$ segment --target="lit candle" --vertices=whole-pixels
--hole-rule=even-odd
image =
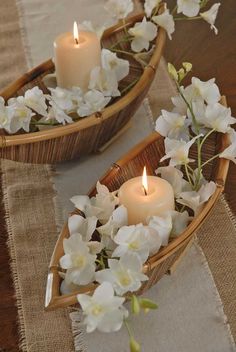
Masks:
[[[129,225],[141,223],[146,224],[146,219],[151,216],[158,215],[156,216],[161,216],[165,213],[170,210],[174,210],[174,193],[172,188],[170,184],[165,180],[161,178],[154,176],[146,176],[146,166],[142,177],[136,177],[129,180],[123,184],[119,190],[118,194],[120,203],[126,207],[128,212],[128,221]]]
[[[57,83],[59,87],[71,89],[74,86],[82,88],[85,91],[87,91],[90,77],[90,73],[93,68],[101,65],[101,46],[99,38],[95,33],[82,31],[78,32],[78,27],[76,22],[74,22],[74,31],[73,36],[70,32],[59,35],[54,42],[54,54]]]

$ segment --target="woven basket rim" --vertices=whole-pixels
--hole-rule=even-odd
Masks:
[[[103,110],[98,117],[95,113],[76,122],[63,126],[56,127],[48,130],[27,133],[15,135],[3,135],[1,136],[4,141],[0,139],[0,146],[4,144],[4,147],[17,145],[18,144],[23,144],[34,143],[40,141],[52,139],[73,133],[101,123],[105,120],[111,118],[116,113],[123,109],[139,95],[145,88],[148,83],[154,76],[160,60],[160,54],[162,51],[165,43],[166,33],[163,28],[159,27],[157,36],[155,42],[155,48],[148,66],[144,70],[139,80],[130,91],[116,102]],[[51,59],[30,70],[20,78],[14,82],[1,92],[0,91],[0,96],[4,96],[7,101],[10,98],[11,94],[10,94],[15,86],[19,89],[25,84],[32,80],[32,76],[37,77],[45,68],[50,69],[54,67],[52,60]],[[107,29],[104,33],[103,38],[107,38],[113,33],[121,31],[126,26],[134,23],[142,19],[144,15],[144,12],[126,19],[125,23],[119,23]]]

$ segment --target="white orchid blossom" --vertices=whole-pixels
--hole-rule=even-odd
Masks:
[[[80,285],[85,285],[89,283],[93,280],[95,273],[95,265],[96,255],[91,254],[89,248],[86,243],[82,240],[82,236],[79,234],[74,234],[63,241],[64,255],[60,260],[60,265],[62,269],[67,269],[67,276],[69,281],[75,284]]]
[[[118,82],[115,74],[114,71],[108,70],[106,70],[100,67],[95,67],[91,72],[90,76],[89,89],[92,90],[96,90],[102,92],[102,94],[106,97],[116,97],[121,95],[121,94],[118,88]]]
[[[65,125],[67,123],[72,123],[73,121],[73,119],[62,110],[54,101],[50,101],[49,103],[50,105],[46,120],[52,121],[55,120],[61,124]]]
[[[31,119],[35,114],[28,107],[18,100],[18,98],[12,98],[8,100],[8,109],[6,106],[6,112],[8,112],[8,116],[9,116],[9,112],[10,110],[10,115],[8,131],[11,133],[15,133],[21,129],[21,128],[25,130],[23,131],[29,132]]]
[[[75,196],[70,199],[75,204],[76,208],[80,210],[85,213],[85,217],[96,216],[102,224],[106,223],[109,219],[119,201],[117,197],[114,192],[109,192],[108,188],[104,185],[100,184],[100,182],[97,182],[97,192],[96,196],[91,198],[91,199],[87,196]]]
[[[191,189],[191,185],[182,177],[184,176],[182,172],[178,169],[172,166],[168,166],[164,167],[160,167],[155,171],[157,175],[160,174],[162,178],[169,182],[173,188],[175,197],[178,197],[181,192],[186,191],[190,191]]]
[[[105,8],[111,15],[117,19],[117,20],[124,19],[128,16],[128,14],[132,12],[134,8],[134,5],[132,0],[108,0],[105,6]]]
[[[125,226],[121,227],[118,232],[114,238],[114,241],[118,246],[112,254],[112,257],[120,257],[129,253],[136,253],[140,258],[142,262],[146,261],[149,255],[150,250],[149,247],[148,238],[149,230],[147,226],[143,226],[141,223],[137,225]]]
[[[175,30],[175,23],[172,15],[170,14],[169,9],[165,8],[165,11],[161,14],[153,17],[152,19],[156,24],[165,29],[170,40],[172,39],[172,34]]]
[[[180,94],[176,96],[171,98],[171,100],[174,106],[173,112],[179,113],[179,114],[184,116],[188,114],[187,113],[188,108],[185,102],[181,96]],[[180,88],[184,95],[185,96],[184,92],[184,88],[182,87],[180,87]]]
[[[182,13],[188,17],[193,17],[197,15],[199,13],[200,9],[200,5],[201,1],[199,0],[177,0],[177,13]]]
[[[104,109],[105,106],[110,102],[111,98],[112,97],[105,97],[100,91],[96,90],[86,92],[83,98],[83,101],[77,110],[78,115],[82,117],[88,116],[94,113],[99,112]]]
[[[151,216],[148,222],[148,226],[154,229],[158,234],[161,239],[161,245],[163,246],[167,246],[168,244],[169,237],[172,229],[172,220],[171,215],[168,211],[167,214],[166,214],[162,216]]]
[[[225,133],[229,131],[230,129],[230,125],[234,124],[236,123],[236,119],[235,118],[231,116],[231,110],[232,109],[224,107],[222,104],[216,103],[213,105],[209,105],[206,107],[205,114],[204,125],[209,128],[214,129],[216,130],[214,131]]]
[[[127,209],[122,205],[120,206],[114,210],[111,216],[108,221],[104,225],[97,227],[97,230],[101,237],[101,241],[105,246],[109,248],[113,247],[114,242],[113,241],[114,237],[120,228],[127,225],[128,223],[128,216]]]
[[[221,4],[222,3],[214,3],[211,8],[207,11],[200,13],[200,15],[204,20],[210,24],[211,28],[211,30],[212,28],[217,36],[218,33],[218,29],[214,26],[215,22],[218,12],[219,8]]]
[[[85,218],[80,215],[75,214],[71,216],[70,216],[68,220],[68,227],[70,235],[72,235],[75,233],[80,233],[82,236],[83,240],[87,242],[91,240],[93,234],[96,228],[97,222],[97,218],[94,216],[89,217]]]
[[[190,125],[190,121],[188,120],[186,116],[180,114],[175,112],[169,112],[165,110],[161,110],[161,115],[157,118],[155,128],[156,131],[163,136],[175,139],[180,139],[189,140],[189,135],[188,126]]]
[[[199,79],[195,77],[192,77],[192,81],[191,79],[192,84],[188,86],[185,90],[185,98],[189,101],[187,102],[194,101],[203,100],[208,104],[213,104],[219,102],[221,97],[219,90],[219,89],[215,83],[215,79],[214,78],[204,82]]]
[[[177,202],[188,207],[194,211],[194,216],[198,215],[202,208],[205,202],[207,202],[209,198],[213,195],[216,189],[216,184],[212,181],[211,181],[206,184],[202,185],[198,192],[194,191],[187,192],[183,192],[180,194],[180,198],[177,199]]]
[[[144,6],[145,12],[147,16],[147,17],[151,17],[152,13],[153,10],[158,7],[161,2],[161,0],[145,0]]]
[[[99,26],[94,26],[92,22],[90,21],[84,21],[81,23],[79,23],[79,31],[85,31],[92,32],[96,34],[97,34],[98,38],[101,39],[104,32],[106,28],[106,26],[105,25]]]
[[[0,99],[0,128],[2,128],[6,130],[7,132],[11,133],[11,131],[10,124],[12,119],[14,115],[14,107],[12,106],[5,106],[5,101],[1,96]]]
[[[230,138],[231,144],[225,149],[224,150],[219,156],[221,158],[229,159],[230,160],[236,164],[236,134],[235,130],[231,129],[230,129],[228,133]]]
[[[86,329],[88,333],[92,332],[96,329],[102,332],[109,332],[116,331],[120,330],[124,319],[128,316],[128,312],[122,305],[126,299],[122,297],[118,297],[114,295],[114,290],[112,286],[109,282],[104,282],[98,287],[97,287],[92,296],[84,294],[77,295],[77,299],[81,306],[85,317],[84,322],[87,327]]]
[[[196,140],[202,136],[202,134],[200,134],[189,141],[187,142],[183,140],[177,140],[166,137],[164,142],[166,155],[160,159],[161,162],[167,159],[171,159],[170,160],[169,166],[174,166],[188,164],[189,162],[193,162],[194,160],[189,158],[188,153],[189,155],[189,150]]]
[[[190,220],[190,217],[187,211],[185,210],[184,212],[172,211],[171,212],[172,224],[171,237],[176,237],[183,233],[183,232],[187,227]]]
[[[148,21],[147,20],[145,16],[142,21],[135,24],[136,25],[128,30],[129,34],[133,37],[131,44],[131,47],[134,52],[141,52],[143,49],[148,50],[149,48],[150,42],[156,37],[157,33],[157,28],[152,22]]]
[[[102,68],[109,72],[113,72],[115,74],[117,81],[121,80],[129,74],[129,61],[117,57],[116,53],[114,53],[107,49],[102,49],[101,59],[102,63]]]
[[[61,109],[68,112],[74,109],[75,106],[74,105],[72,101],[72,95],[70,90],[61,88],[59,87],[54,88],[49,88],[50,92],[51,92],[51,96],[47,97],[50,99],[48,100],[51,100]]]
[[[37,113],[43,116],[47,116],[47,111],[46,98],[41,89],[40,90],[38,86],[33,87],[33,88],[26,91],[24,97],[22,96],[20,96],[17,98],[18,102],[24,105],[25,105]]]
[[[97,272],[95,276],[96,280],[100,283],[107,282],[111,283],[117,295],[123,295],[128,292],[133,292],[138,290],[141,286],[141,282],[148,280],[148,277],[142,273],[142,263],[140,259],[136,254],[132,253],[128,253],[127,255],[121,256],[119,260],[113,259],[108,259],[108,263],[109,269],[105,269]]]

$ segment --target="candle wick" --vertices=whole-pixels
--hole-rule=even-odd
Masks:
[[[78,46],[79,43],[77,38],[75,38],[75,42]]]
[[[147,196],[147,192],[144,186],[143,187],[143,188],[145,196]]]

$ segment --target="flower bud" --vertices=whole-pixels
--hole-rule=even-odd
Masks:
[[[192,69],[192,64],[188,62],[185,62],[182,64],[184,68],[186,71],[186,72],[190,72]]]
[[[157,309],[158,307],[158,305],[156,303],[149,299],[142,298],[141,300],[140,298],[140,305],[144,310],[147,309]]]
[[[137,341],[132,337],[131,336],[130,343],[130,352],[140,352],[141,350],[141,348]]]
[[[139,314],[140,310],[140,306],[139,301],[137,297],[138,296],[133,295],[131,301],[131,305],[132,313],[136,315]]]
[[[176,81],[178,81],[178,74],[174,66],[170,63],[168,63],[168,71],[171,77]]]

